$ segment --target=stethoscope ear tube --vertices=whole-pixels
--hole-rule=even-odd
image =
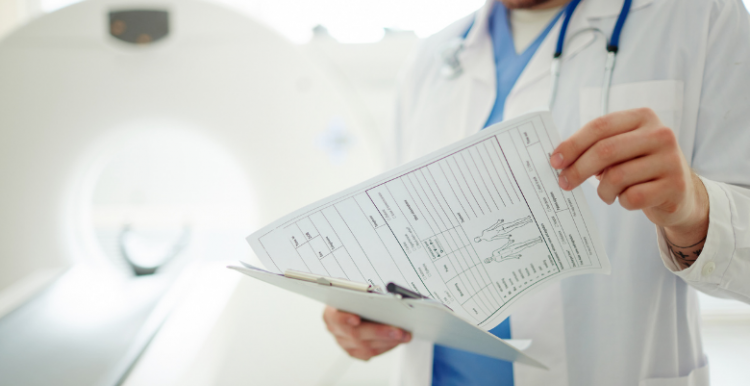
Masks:
[[[564,46],[565,37],[568,27],[571,18],[574,12],[581,0],[572,0],[564,9],[565,14],[558,37],[558,40],[556,45],[556,49],[554,54],[554,58],[561,58]]]
[[[601,115],[608,114],[609,100],[613,71],[615,66],[621,32],[631,7],[632,0],[625,0],[621,11],[616,22],[611,38],[607,45],[607,54],[601,100]],[[551,89],[548,103],[549,111],[553,108],[559,84],[565,37],[570,20],[574,12],[581,0],[572,0],[564,9],[565,14],[558,37],[556,48],[551,65]],[[455,79],[464,72],[459,57],[464,48],[464,38],[457,38],[448,42],[440,54],[443,64],[440,70],[440,75],[448,79]],[[602,34],[606,43],[606,35],[599,29],[588,29]],[[570,37],[571,41],[580,33],[587,30],[582,30]]]
[[[632,0],[625,0],[622,8],[615,25],[609,42],[607,45],[607,56],[605,64],[605,68],[604,79],[602,87],[601,104],[601,115],[607,114],[609,105],[609,96],[611,85],[613,72],[619,47],[619,41],[622,29],[629,13],[632,4]],[[549,101],[549,109],[552,110],[557,92],[566,31],[571,17],[581,0],[573,0],[566,6],[565,13],[565,17],[559,34],[556,48],[551,65],[551,70],[552,82]]]
[[[618,50],[621,32],[630,10],[632,4],[632,0],[625,0],[622,8],[612,33],[608,47],[608,51],[613,52],[616,54]]]

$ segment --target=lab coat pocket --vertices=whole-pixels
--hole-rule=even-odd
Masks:
[[[638,386],[706,386],[710,385],[709,374],[709,366],[707,363],[705,366],[692,370],[687,376],[671,378],[657,378],[647,379],[640,382]]]
[[[672,129],[675,133],[679,133],[683,107],[683,98],[684,82],[677,80],[658,80],[641,82],[618,84],[611,87],[609,99],[609,112],[613,112],[644,107],[651,108],[658,116],[664,125]],[[585,124],[601,115],[601,88],[582,88],[580,92],[580,124]]]

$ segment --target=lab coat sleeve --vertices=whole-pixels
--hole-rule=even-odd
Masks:
[[[730,297],[750,304],[750,188],[750,139],[750,17],[739,0],[715,0],[707,34],[705,67],[703,76],[692,161],[693,168],[703,181],[709,195],[709,229],[705,245],[700,256],[691,267],[681,270],[668,249],[662,230],[657,230],[660,253],[666,267],[694,287],[710,295],[726,298]]]

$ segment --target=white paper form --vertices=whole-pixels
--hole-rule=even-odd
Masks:
[[[288,215],[251,235],[248,241],[267,269],[280,273],[292,269],[373,284],[382,288],[391,281],[443,302],[465,319],[486,330],[492,329],[510,314],[510,306],[546,282],[582,273],[609,273],[609,263],[580,189],[567,193],[557,186],[557,173],[550,165],[549,158],[559,140],[549,112],[526,115],[488,128],[468,138]]]

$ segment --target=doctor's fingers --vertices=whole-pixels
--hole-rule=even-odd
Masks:
[[[364,321],[357,315],[341,311],[329,306],[327,306],[324,312],[323,318],[329,331],[337,337],[346,337],[365,340],[381,339],[388,340],[393,340],[401,342],[406,339],[410,339],[410,334],[399,328],[383,324]]]
[[[375,356],[382,354],[396,347],[396,345],[388,348],[372,348],[366,347],[346,348],[342,347],[347,353],[349,355],[354,358],[366,361],[370,359]]]
[[[351,349],[357,349],[366,348],[374,350],[387,350],[395,347],[404,342],[390,340],[386,341],[382,340],[362,340],[344,337],[336,337],[336,341],[342,348],[346,350]]]
[[[335,336],[360,340],[365,341],[380,340],[396,342],[407,342],[410,338],[410,334],[402,329],[384,324],[368,322],[363,322],[358,326],[338,325],[331,329],[329,329]]]
[[[331,327],[337,325],[343,325],[356,326],[361,323],[361,319],[358,315],[341,311],[335,308],[330,306],[326,306],[323,315],[323,319],[326,324],[331,331]]]
[[[630,187],[639,184],[658,179],[666,175],[670,172],[670,167],[664,156],[656,154],[646,156],[634,159],[606,169],[602,174],[597,191],[600,198],[608,204],[612,204],[620,194]]]
[[[644,210],[650,208],[666,205],[674,194],[674,190],[669,180],[665,179],[658,179],[656,180],[631,186],[619,195],[619,201],[621,206],[628,210]]]
[[[587,123],[581,128],[558,146],[553,152],[551,159],[552,166],[557,169],[562,169],[567,167],[572,164],[593,145],[603,139],[631,131],[646,126],[657,126],[661,123],[656,115],[651,109],[645,108],[636,109],[614,112],[595,119]]]
[[[645,129],[628,132],[601,140],[586,150],[577,160],[562,171],[559,177],[559,186],[566,190],[570,190],[578,186],[590,177],[598,174],[609,167],[658,151],[661,142],[650,133],[654,129]]]
[[[335,336],[337,343],[352,357],[363,360],[368,360],[374,356],[379,355],[392,349],[402,343],[406,343],[411,340],[411,334],[406,334],[402,340],[397,340],[389,339],[385,340],[381,339],[366,340],[350,337],[352,336]]]

